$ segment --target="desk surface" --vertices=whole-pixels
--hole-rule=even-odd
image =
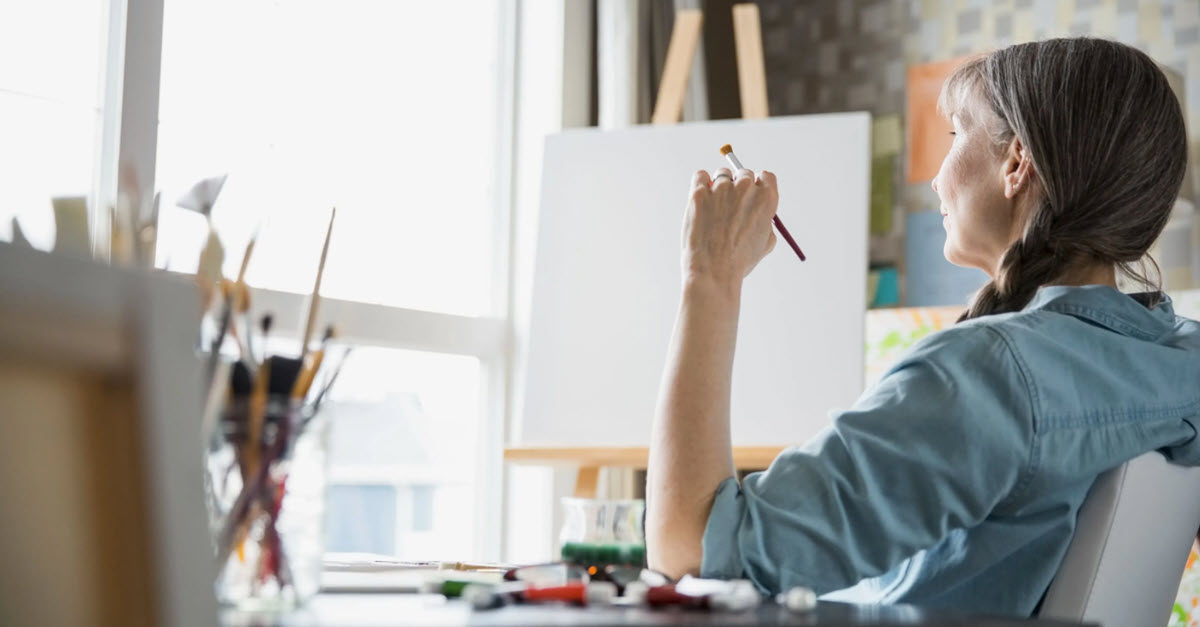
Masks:
[[[822,602],[816,611],[806,614],[796,614],[774,604],[764,605],[752,612],[734,613],[712,613],[700,611],[658,610],[630,607],[606,607],[580,608],[547,605],[511,606],[496,610],[472,612],[462,601],[447,601],[440,596],[390,593],[343,594],[326,593],[317,596],[303,609],[276,616],[255,615],[227,610],[222,616],[222,624],[230,627],[347,625],[354,626],[408,625],[451,626],[579,625],[596,626],[721,625],[802,625],[808,627],[895,626],[958,627],[1059,627],[1071,624],[1058,621],[993,618],[922,610],[909,606],[857,606]]]

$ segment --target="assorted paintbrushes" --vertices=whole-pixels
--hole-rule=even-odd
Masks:
[[[300,356],[295,358],[271,354],[267,341],[276,319],[269,313],[262,316],[257,327],[250,322],[250,292],[244,280],[257,240],[257,233],[247,246],[236,281],[222,280],[210,293],[219,296],[219,304],[213,306],[216,332],[208,346],[209,404],[205,414],[214,447],[230,446],[234,458],[215,481],[222,484],[213,491],[238,495],[221,515],[216,537],[218,564],[223,571],[231,567],[250,574],[250,584],[255,587],[274,581],[283,589],[294,581],[276,524],[286,491],[289,464],[296,442],[305,432],[337,378],[341,360],[317,391],[313,389],[336,335],[333,326],[326,327],[318,348],[310,351],[310,343],[317,321],[322,277],[337,210],[330,215],[301,341]],[[222,359],[222,348],[230,337],[237,348],[238,358],[230,367]],[[223,488],[236,472],[242,487]]]

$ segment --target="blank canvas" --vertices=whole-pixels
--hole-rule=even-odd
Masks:
[[[778,214],[809,258],[802,263],[782,239],[744,282],[733,382],[732,433],[734,445],[784,445],[804,441],[828,423],[828,410],[852,406],[862,387],[866,287],[871,119],[867,113],[843,113],[746,121],[724,121],[610,131],[590,129],[569,131],[547,138],[523,408],[514,432],[514,444],[568,446],[647,445],[666,353],[680,298],[680,235],[693,171],[724,166],[718,148],[730,142],[746,167],[776,172],[781,196]]]

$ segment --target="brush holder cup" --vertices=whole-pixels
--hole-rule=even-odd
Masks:
[[[294,608],[313,596],[319,589],[324,540],[328,421],[287,397],[271,397],[261,406],[246,400],[230,402],[209,430],[205,455],[205,488],[210,530],[219,567],[215,587],[219,602],[243,610],[282,610]]]

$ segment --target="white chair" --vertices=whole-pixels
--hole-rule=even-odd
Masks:
[[[1101,475],[1091,489],[1079,513],[1075,535],[1042,604],[1039,617],[1098,622],[1107,627],[1166,626],[1192,541],[1200,524],[1200,469],[1173,465],[1157,452],[1150,452]]]

